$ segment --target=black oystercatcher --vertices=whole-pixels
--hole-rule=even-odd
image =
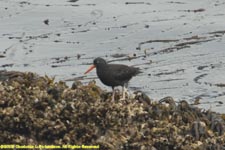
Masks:
[[[139,68],[132,67],[120,64],[109,64],[103,59],[99,57],[95,59],[94,58],[93,65],[83,74],[86,74],[96,67],[97,76],[98,76],[102,83],[108,86],[111,86],[113,91],[112,98],[113,102],[114,100],[114,96],[115,94],[114,87],[118,86],[122,86],[123,90],[123,96],[122,98],[124,101],[125,97],[125,90],[128,85],[128,82],[131,78],[139,73],[141,73],[140,72]]]

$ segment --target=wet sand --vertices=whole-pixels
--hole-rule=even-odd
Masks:
[[[146,0],[141,2],[120,0],[114,1],[93,0],[79,1],[46,0],[32,1],[27,0],[23,1],[7,0],[2,0],[0,7],[0,43],[1,47],[0,52],[0,69],[24,71],[31,71],[43,75],[55,76],[57,80],[67,80],[82,77],[84,72],[95,57],[103,57],[108,60],[113,60],[113,63],[121,63],[129,65],[135,65],[139,67],[143,70],[142,74],[132,79],[130,83],[130,90],[140,90],[145,92],[153,99],[160,99],[166,96],[172,96],[178,101],[185,99],[192,103],[196,100],[200,100],[200,106],[207,109],[210,108],[219,112],[225,112],[223,102],[225,85],[224,81],[225,67],[224,35],[225,31],[224,22],[224,8],[225,0],[189,1],[181,0],[177,1],[163,0],[159,1],[155,0],[150,2]],[[104,86],[96,77],[95,70],[81,80],[85,83],[96,78],[97,84],[106,89],[111,89]],[[136,56],[133,60],[128,60],[127,57]]]

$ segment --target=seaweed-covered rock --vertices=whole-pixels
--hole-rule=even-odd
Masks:
[[[111,97],[92,82],[87,85],[82,85],[79,81],[71,89],[63,81],[55,82],[52,78],[39,76],[33,73],[10,72],[0,71],[0,143],[28,145],[48,144],[61,145],[65,144],[76,145],[99,145],[101,149],[121,149],[125,150],[140,149],[144,150],[146,149],[155,150],[166,149],[171,150],[176,149],[187,150],[191,149],[202,150],[209,149],[207,150],[225,149],[225,129],[224,114],[215,113],[210,111],[204,111],[187,103],[186,101],[180,101],[177,105],[172,97],[166,97],[158,102],[151,99],[140,91],[136,92],[134,98],[127,99],[123,101],[116,100],[112,103]]]

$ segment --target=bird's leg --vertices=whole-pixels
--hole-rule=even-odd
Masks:
[[[120,100],[125,100],[126,96],[126,92],[127,93],[129,99],[129,93],[127,87],[128,87],[128,83],[125,83],[122,87],[122,93],[123,91],[122,95],[122,99]]]
[[[127,90],[125,85],[123,85],[122,88],[122,98],[119,100],[125,100],[126,96],[126,94]]]
[[[115,99],[114,96],[115,98],[115,90],[113,86],[112,88],[112,101],[116,100]]]

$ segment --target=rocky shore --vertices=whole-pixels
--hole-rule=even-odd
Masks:
[[[92,81],[88,85],[84,85],[78,81],[74,82],[73,87],[68,87],[63,81],[55,82],[54,79],[47,76],[40,76],[36,74],[28,72],[24,73],[20,72],[14,72],[0,71],[0,143],[5,144],[36,145],[42,144],[45,145],[99,145],[99,149],[110,149],[135,150],[139,149],[144,150],[204,150],[221,150],[225,149],[225,115],[210,111],[201,109],[189,104],[184,100],[179,102],[175,102],[172,97],[166,97],[158,101],[153,100],[140,91],[134,92],[134,97],[120,102],[118,93],[115,102],[111,101],[110,93],[105,92]]]

